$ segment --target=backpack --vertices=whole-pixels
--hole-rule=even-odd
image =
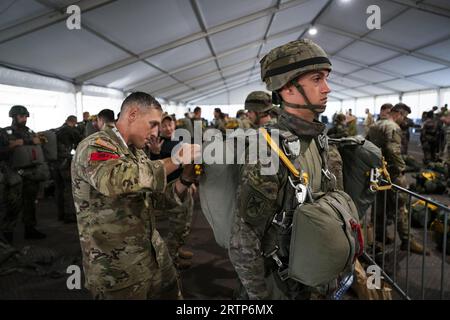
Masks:
[[[284,202],[285,207],[281,213],[276,214],[273,220],[272,227],[276,230],[278,243],[271,248],[266,246],[264,250],[264,255],[274,259],[278,267],[278,274],[283,281],[289,278],[308,286],[315,287],[326,285],[332,281],[352,274],[357,256],[362,255],[363,245],[363,239],[359,220],[358,211],[351,197],[343,191],[334,189],[333,183],[321,183],[325,191],[314,196],[304,178],[301,168],[297,169],[283,151],[270,141],[270,137],[265,129],[260,129],[271,147],[278,154],[284,165],[288,170],[288,181],[285,185],[287,198]],[[327,166],[327,152],[328,142],[326,136],[320,136],[315,140],[322,158],[322,178],[333,180]],[[284,139],[281,143],[285,147],[287,141],[294,146],[293,134],[287,135],[282,132],[280,136]],[[291,157],[296,157],[295,152],[290,150]]]
[[[351,197],[357,207],[360,219],[362,219],[375,199],[375,194],[377,190],[382,189],[380,180],[384,179],[389,182],[391,180],[387,176],[387,171],[383,169],[384,164],[381,149],[371,142],[359,136],[337,139],[329,139],[330,144],[336,144],[342,158],[343,166],[344,191]]]

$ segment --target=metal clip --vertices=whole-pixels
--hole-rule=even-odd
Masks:
[[[285,225],[286,213],[284,210],[281,214],[282,214],[282,218],[280,222],[277,218],[278,214],[275,215],[272,221],[272,223],[281,227],[285,229],[289,228],[287,227],[290,227]]]
[[[289,176],[288,178],[289,182],[293,188],[294,188],[296,197],[298,204],[303,204],[305,201],[307,194],[307,190],[306,186],[300,183],[294,184],[294,183],[291,177]]]
[[[328,180],[331,180],[332,178],[332,173],[328,170],[330,169],[324,170],[322,167],[322,172]]]

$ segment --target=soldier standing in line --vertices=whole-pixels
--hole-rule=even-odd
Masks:
[[[77,122],[77,118],[73,115],[68,117],[63,125],[55,130],[57,138],[57,160],[54,168],[52,171],[56,189],[56,193],[58,214],[58,220],[68,223],[76,222],[75,210],[71,185],[71,172],[70,172],[72,157],[72,151],[75,150],[82,138],[76,126]]]
[[[438,149],[438,125],[436,120],[432,111],[430,111],[426,114],[426,118],[422,126],[420,138],[424,155],[423,163],[426,165],[431,162],[437,161],[436,153],[438,152],[437,147]]]
[[[399,125],[403,122],[404,118],[401,106],[397,105],[389,110],[391,111],[370,128],[367,139],[372,142],[380,148],[387,164],[387,168],[393,183],[398,185],[404,188],[408,188],[404,171],[406,167],[405,163],[401,155],[401,130]],[[408,213],[406,207],[406,194],[400,193],[398,195],[397,230],[399,234],[401,242],[400,250],[407,250],[409,241],[410,247],[412,253],[422,254],[424,249],[422,245],[418,243],[408,231]],[[387,210],[386,215],[389,219],[394,219],[396,207],[395,193],[389,189],[386,193],[382,192],[378,192],[377,197],[377,202],[381,204],[384,203],[384,195],[386,195]],[[383,231],[385,226],[384,215],[384,205],[377,206],[375,232],[376,230],[376,241],[383,242]],[[393,240],[393,237],[386,237],[386,244],[390,244]]]
[[[14,230],[21,212],[25,230],[25,239],[41,239],[46,237],[45,234],[35,229],[37,223],[36,218],[36,200],[39,187],[39,182],[35,181],[36,167],[33,163],[23,164],[23,168],[16,167],[14,156],[16,153],[21,154],[19,148],[24,148],[30,146],[40,145],[40,140],[36,134],[29,128],[26,125],[29,113],[26,107],[18,105],[14,105],[9,111],[9,115],[12,119],[12,125],[3,129],[0,138],[0,148],[2,149],[3,157],[8,159],[6,178],[9,182],[6,188],[6,212],[1,222],[0,227],[4,237],[8,242],[12,243]]]
[[[313,193],[325,191],[327,185],[336,179],[326,170],[322,171],[322,166],[327,158],[326,150],[322,148],[314,141],[324,134],[325,125],[317,120],[319,114],[325,110],[329,88],[327,82],[328,75],[331,70],[331,64],[325,52],[314,41],[303,40],[293,41],[272,50],[261,60],[261,76],[268,90],[273,91],[281,104],[281,109],[277,124],[268,125],[267,129],[278,129],[288,133],[300,143],[300,150],[290,149],[292,160],[300,165],[310,178],[309,185]],[[285,170],[281,168],[275,175],[262,175],[261,170],[261,162],[256,164],[244,164],[241,170],[241,182],[237,192],[238,199],[235,218],[232,227],[229,248],[229,256],[242,284],[238,298],[261,299],[310,299],[312,288],[292,279],[280,280],[277,266],[267,250],[279,241],[270,228],[274,215],[290,204],[284,202]],[[279,259],[287,259],[283,256]]]
[[[248,112],[248,117],[252,124],[253,128],[258,128],[263,126],[267,124],[268,125],[276,123],[276,117],[274,120],[271,116],[270,111],[274,109],[271,96],[267,93],[263,91],[255,91],[250,93],[247,97],[245,101],[245,108]]]

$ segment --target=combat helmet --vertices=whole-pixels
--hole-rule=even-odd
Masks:
[[[30,116],[28,111],[27,108],[21,105],[15,105],[13,106],[12,106],[9,112],[9,117],[11,117],[13,118],[18,115],[25,115],[28,117]]]
[[[271,96],[267,93],[263,91],[252,91],[247,97],[245,101],[245,109],[249,111],[260,112],[265,112],[269,111],[273,108]]]
[[[319,113],[324,111],[325,106],[321,105],[315,105],[311,104],[302,87],[296,80],[301,75],[311,71],[324,70],[332,71],[331,63],[327,55],[323,49],[311,40],[307,39],[292,41],[286,44],[273,49],[261,59],[261,78],[266,84],[266,89],[272,91],[274,105],[275,103],[294,108],[309,109],[314,112]],[[281,88],[288,83],[293,84],[305,99],[306,105],[301,105],[288,103],[282,100],[278,93]]]

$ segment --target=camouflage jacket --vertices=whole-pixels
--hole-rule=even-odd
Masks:
[[[274,290],[270,289],[265,279],[270,270],[267,269],[266,260],[263,255],[267,244],[273,242],[273,234],[270,228],[274,215],[280,212],[284,204],[285,186],[287,182],[286,169],[280,161],[278,173],[274,175],[261,175],[261,164],[258,160],[257,164],[245,164],[241,170],[241,182],[237,192],[238,198],[235,219],[232,227],[229,251],[230,258],[250,299],[263,299],[280,298],[274,296]],[[288,114],[282,111],[277,123],[271,123],[267,128],[288,131],[300,138],[300,155],[294,160],[294,165],[308,173],[310,185],[313,193],[322,192],[322,161],[319,149],[314,139],[325,130],[325,125],[319,122],[308,122]]]
[[[86,138],[78,145],[72,164],[72,187],[77,216],[79,234],[83,259],[83,265],[86,278],[86,287],[104,290],[115,290],[127,287],[138,282],[150,279],[153,269],[160,264],[162,257],[159,253],[163,243],[155,227],[153,211],[158,206],[173,206],[182,204],[175,192],[173,182],[166,187],[166,172],[162,161],[150,161],[144,152],[131,146],[126,146],[123,140],[109,127]]]
[[[401,155],[401,136],[402,138],[401,130],[398,124],[389,119],[381,119],[374,124],[369,130],[366,138],[377,146],[382,149],[382,153],[387,163],[389,172],[394,178],[404,171],[406,167],[405,163]]]

